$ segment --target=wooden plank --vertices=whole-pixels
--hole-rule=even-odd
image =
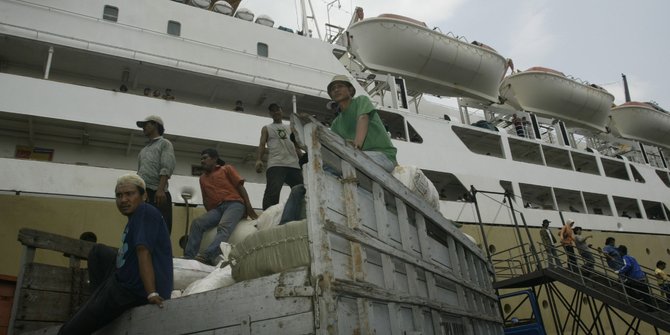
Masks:
[[[44,321],[49,322],[62,322],[68,319],[73,313],[71,302],[70,294],[68,293],[28,289],[23,289],[19,293],[22,301],[16,312],[16,320]]]
[[[373,183],[372,189],[373,195],[373,205],[375,216],[375,220],[377,227],[378,233],[377,238],[387,244],[389,243],[389,231],[387,215],[387,210],[385,205],[384,192],[383,188],[377,183]]]
[[[24,245],[36,248],[56,251],[75,256],[84,259],[86,259],[90,250],[96,243],[85,241],[51,233],[36,230],[27,228],[23,228],[19,230],[18,240]]]
[[[347,239],[361,243],[381,252],[401,259],[406,262],[422,268],[428,272],[433,272],[437,273],[441,276],[451,280],[470,289],[481,293],[492,299],[497,299],[497,296],[491,291],[482,289],[470,282],[460,282],[458,277],[453,274],[455,270],[441,266],[434,262],[428,263],[422,260],[418,260],[410,254],[400,250],[391,247],[358,231],[355,231],[341,225],[335,224],[327,220],[323,225],[324,228],[337,234],[346,237]]]
[[[15,324],[15,334],[26,334],[24,335],[32,334],[53,335],[57,334],[61,324],[61,322],[53,322],[31,321],[17,320]]]
[[[405,325],[403,325],[399,316],[399,306],[393,302],[387,304],[391,333],[391,335],[401,335],[401,330],[403,330]]]
[[[360,225],[360,218],[358,204],[358,192],[356,171],[346,160],[341,162],[343,176],[341,182],[343,185],[343,199],[347,221],[347,225],[351,228],[358,228]]]
[[[353,167],[360,171],[367,171],[366,176],[378,183],[385,186],[386,190],[394,195],[403,199],[405,203],[419,212],[427,214],[436,225],[449,234],[454,236],[460,243],[464,243],[468,248],[482,259],[486,259],[484,253],[471,243],[467,239],[451,220],[446,219],[436,209],[431,207],[426,201],[411,191],[398,180],[390,174],[386,172],[379,166],[363,155],[358,155],[352,150],[346,147],[342,138],[322,126],[317,126],[318,137],[321,139],[323,146],[332,151],[338,156],[350,163]]]
[[[427,262],[432,262],[430,244],[424,217],[418,211],[415,215],[415,220],[416,222],[419,241],[419,245],[421,253],[422,259]]]
[[[21,283],[21,287],[36,290],[43,290],[70,293],[73,285],[72,280],[75,277],[85,285],[86,292],[88,293],[88,271],[85,269],[74,269],[45,264],[35,263],[31,263],[26,266],[25,279]]]
[[[399,198],[395,198],[396,204],[397,213],[402,246],[406,252],[411,253],[412,249],[412,238],[410,234],[409,226],[410,226],[407,212],[407,208],[403,201]]]
[[[391,302],[428,308],[447,313],[496,322],[500,321],[497,317],[483,314],[472,315],[462,306],[449,305],[436,300],[412,296],[395,291],[389,291],[374,285],[360,282],[353,282],[340,280],[333,283],[333,289],[337,291],[342,296],[352,296],[366,298],[379,302]]]
[[[381,256],[382,262],[382,266],[384,278],[384,286],[386,289],[393,290],[395,289],[395,274],[393,261],[389,255],[382,253]]]
[[[25,281],[25,274],[26,268],[28,264],[34,262],[35,252],[35,248],[24,245],[22,249],[21,257],[20,262],[19,274],[17,278],[17,283],[14,296],[12,307],[10,320],[8,328],[11,335],[14,332],[15,324],[19,310],[19,308],[23,302],[21,294],[21,283]]]
[[[249,327],[249,334],[258,335],[296,334],[310,334],[314,333],[314,316],[312,312],[290,315],[279,318],[259,321],[251,323],[251,327]]]

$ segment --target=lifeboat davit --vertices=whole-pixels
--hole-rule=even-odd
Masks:
[[[390,14],[383,14],[378,17],[365,19],[351,25],[348,29],[348,50],[360,62],[374,73],[395,75],[405,79],[408,90],[442,96],[468,97],[491,102],[498,102],[498,86],[506,70],[506,59],[491,48],[481,44],[475,45],[430,29],[422,22],[402,16]]]
[[[546,117],[559,119],[571,127],[600,131],[605,133],[610,109],[614,100],[614,96],[601,87],[580,82],[566,76],[558,71],[541,67],[533,67],[525,71],[518,72],[504,78],[500,86],[500,95],[506,103],[518,109],[537,114]]]
[[[649,103],[637,102],[626,102],[611,109],[611,116],[612,120],[611,127],[614,133],[624,138],[639,141],[648,144],[670,149],[670,114],[660,108]]]

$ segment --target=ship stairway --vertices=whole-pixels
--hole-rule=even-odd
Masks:
[[[647,279],[634,288],[607,265],[605,257],[600,250],[592,248],[593,262],[588,261],[575,250],[575,265],[569,264],[567,255],[560,245],[546,247],[540,242],[533,242],[531,233],[521,212],[515,211],[509,193],[489,192],[471,189],[475,205],[482,230],[483,242],[487,244],[477,202],[477,195],[483,193],[503,196],[500,203],[510,207],[513,214],[514,228],[518,245],[505,250],[492,253],[487,250],[495,275],[493,286],[499,293],[525,289],[532,291],[541,303],[541,314],[540,319],[544,320],[548,333],[563,334],[663,334],[670,333],[670,299],[656,283],[653,269],[642,267]],[[519,301],[517,305],[501,306],[501,310],[506,325],[511,324],[511,320],[520,313],[519,308],[523,302]],[[555,250],[556,257],[549,253],[551,249]],[[556,258],[561,263],[557,266]]]

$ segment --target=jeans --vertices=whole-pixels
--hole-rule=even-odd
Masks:
[[[147,299],[133,294],[118,283],[114,275],[116,252],[107,246],[97,244],[91,250],[88,261],[89,265],[89,275],[93,292],[87,301],[75,314],[72,318],[63,324],[58,333],[59,335],[78,334],[90,334],[110,323],[128,309],[147,303]]]
[[[562,267],[562,263],[560,259],[558,257],[557,252],[555,248],[555,246],[551,245],[549,246],[545,246],[549,259],[548,260],[548,265],[551,266],[552,262],[553,262],[556,267]]]
[[[584,263],[583,268],[586,272],[585,275],[589,275],[593,272],[595,261],[593,254],[588,250],[580,250],[580,254],[583,258]]]
[[[286,203],[283,210],[279,225],[282,225],[288,222],[293,221],[300,220],[305,218],[304,201],[306,190],[304,185],[300,184],[293,187]]]
[[[563,245],[564,249],[568,259],[568,264],[570,271],[574,272],[578,272],[577,262],[574,250],[574,247],[571,245]]]
[[[285,183],[292,188],[293,187],[303,183],[302,170],[295,168],[276,166],[267,169],[266,174],[266,186],[263,198],[263,202],[262,205],[264,210],[278,203],[282,187]]]
[[[159,210],[164,219],[168,229],[169,234],[171,234],[172,222],[172,198],[170,192],[165,192],[167,201],[158,206],[155,201],[155,197],[156,191],[151,189],[147,188],[147,198],[146,202],[150,204]]]
[[[193,221],[188,238],[188,241],[184,253],[184,258],[191,259],[197,255],[202,239],[204,233],[213,227],[217,227],[217,232],[216,236],[210,245],[203,251],[203,256],[213,263],[214,259],[221,254],[220,246],[221,242],[227,241],[237,225],[246,213],[246,208],[243,203],[236,201],[226,201]]]

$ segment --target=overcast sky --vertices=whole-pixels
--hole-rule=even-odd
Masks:
[[[524,70],[533,66],[544,66],[604,87],[615,96],[615,103],[619,104],[625,101],[621,73],[627,75],[633,101],[655,101],[666,110],[670,109],[670,64],[670,25],[668,18],[670,14],[670,1],[666,0],[441,0],[334,0],[311,0],[322,33],[324,24],[330,19],[332,24],[347,26],[355,6],[363,7],[366,18],[385,13],[398,14],[411,17],[424,22],[430,27],[439,27],[442,32],[451,32],[470,41],[476,40],[494,47],[502,56],[513,59],[517,68]],[[249,8],[257,14],[267,14],[274,18],[277,25],[298,28],[299,0],[243,0],[240,6]],[[333,6],[328,13],[326,4],[331,1]]]

